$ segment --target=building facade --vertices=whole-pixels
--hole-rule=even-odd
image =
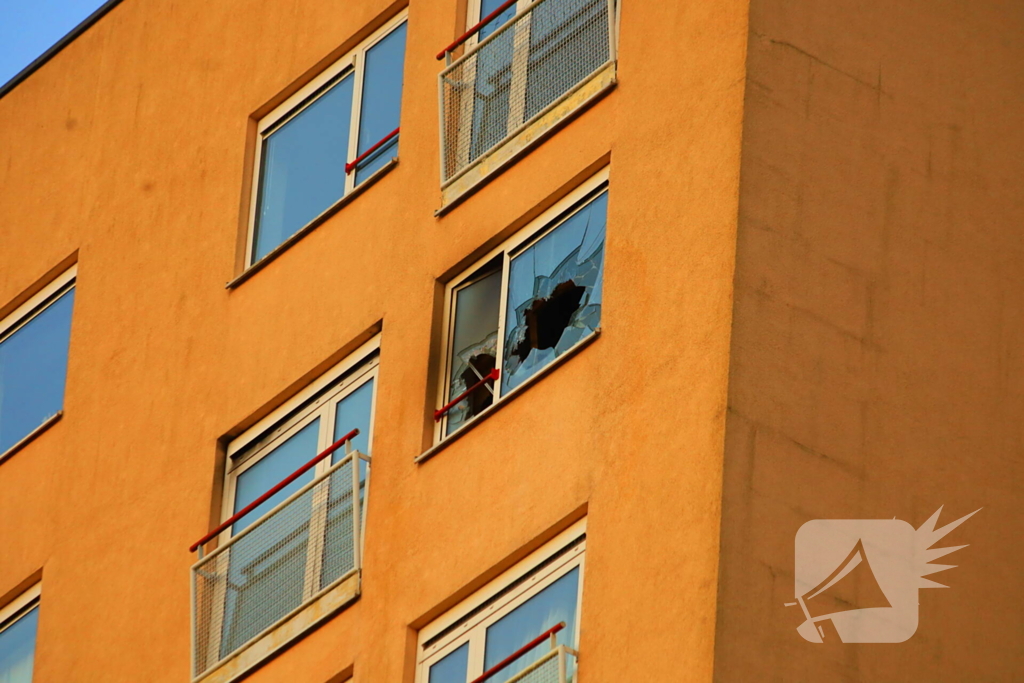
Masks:
[[[0,95],[0,682],[416,683],[662,681],[1014,681],[1024,674],[1020,572],[1022,423],[1020,182],[1023,178],[1021,10],[1009,5],[748,2],[648,3],[626,0],[362,0],[350,3],[116,0]],[[917,632],[903,644],[808,643],[796,632],[794,536],[811,519],[903,519],[918,529],[943,504],[940,525],[982,508],[949,538],[959,567],[935,578],[952,590],[921,592]],[[838,590],[842,610],[868,606],[862,573]]]

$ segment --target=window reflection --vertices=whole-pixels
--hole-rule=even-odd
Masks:
[[[361,107],[360,126],[357,151],[357,157],[362,155],[399,126],[403,78],[403,72],[406,38],[406,25],[404,23],[367,51]],[[398,136],[394,136],[362,162],[355,171],[357,184],[369,177],[398,154]]]
[[[478,39],[482,41],[516,15],[517,8],[516,3],[513,4],[480,29]],[[481,20],[488,16],[502,5],[507,0],[481,0],[480,4],[481,6],[479,16]]]
[[[430,667],[428,683],[466,683],[467,677],[469,644],[466,643],[434,665]]]
[[[312,103],[269,135],[263,142],[261,181],[252,260],[259,260],[341,198],[345,188],[345,167],[349,144],[349,126],[352,104],[354,76],[350,74],[335,83]]]
[[[34,665],[34,654],[36,635],[38,623],[38,605],[12,623],[0,630],[0,683],[31,683]]]
[[[0,455],[21,440],[55,414],[62,410],[66,376],[72,312],[75,292],[73,287],[13,332],[0,339]]]
[[[237,513],[266,492],[311,459],[317,454],[318,441],[319,419],[316,419],[288,439],[238,476],[236,486],[234,512]],[[315,478],[313,470],[309,470],[237,522],[233,528],[233,534],[237,534]]]

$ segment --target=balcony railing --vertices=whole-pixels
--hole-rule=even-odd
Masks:
[[[561,622],[525,645],[475,679],[470,683],[483,683],[489,681],[524,657],[530,654],[547,639],[550,644],[550,650],[511,677],[506,679],[504,683],[570,683],[574,680],[575,664],[578,654],[575,650],[557,643],[557,633],[565,627],[565,623]]]
[[[506,681],[506,683],[570,683],[574,678],[571,666],[575,659],[576,652],[564,645],[559,645],[553,649],[522,671]]]
[[[360,568],[363,510],[370,458],[356,451],[350,451],[336,464],[195,564],[192,569],[193,676],[198,678],[343,581],[357,574]]]
[[[447,186],[504,142],[555,107],[614,59],[614,0],[537,0],[446,67],[440,74],[441,167],[442,187]],[[441,54],[447,56],[461,43],[461,38]]]

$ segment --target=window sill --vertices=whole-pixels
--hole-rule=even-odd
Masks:
[[[359,598],[361,576],[359,571],[355,571],[319,596],[307,603],[216,665],[212,670],[192,679],[193,683],[230,683],[243,677],[298,640],[303,637]]]
[[[63,415],[63,411],[59,411],[48,418],[41,424],[20,440],[0,454],[0,463],[2,463],[7,459],[19,451],[60,420]]]
[[[434,212],[436,217],[442,216],[564,126],[616,86],[616,62],[610,61],[587,80],[580,84],[550,105],[547,110],[492,150],[476,160],[443,186],[441,207]]]
[[[600,336],[601,331],[599,327],[591,334],[580,340],[559,357],[533,375],[473,418],[464,426],[427,450],[414,459],[415,463],[420,464],[437,454],[483,421],[503,406],[513,400],[529,387],[566,362],[592,343]]]
[[[293,245],[352,201],[399,164],[396,156],[375,172],[368,178],[349,193],[340,199],[298,231],[289,237],[258,261],[254,263],[232,280],[225,284],[225,288],[231,290],[243,283]]]

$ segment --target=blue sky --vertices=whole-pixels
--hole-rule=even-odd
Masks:
[[[103,4],[104,0],[0,0],[0,85],[4,84]]]

